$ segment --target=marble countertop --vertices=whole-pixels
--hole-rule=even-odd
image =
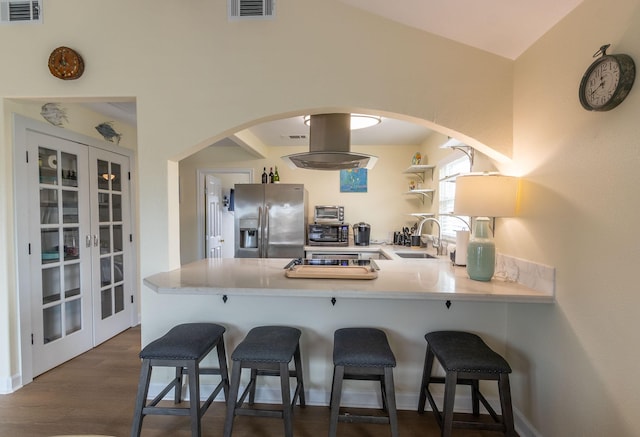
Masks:
[[[369,280],[357,279],[296,279],[286,277],[284,268],[292,259],[207,259],[190,263],[175,270],[155,274],[144,279],[144,284],[159,293],[237,295],[331,297],[381,299],[417,299],[548,303],[554,303],[553,292],[542,291],[514,282],[496,279],[486,282],[474,281],[468,278],[465,268],[455,266],[445,257],[434,259],[412,259],[398,257],[397,252],[419,250],[389,246],[373,246],[329,247],[309,246],[306,250],[334,252],[378,252],[388,259],[375,260],[375,264],[379,267],[378,278]]]

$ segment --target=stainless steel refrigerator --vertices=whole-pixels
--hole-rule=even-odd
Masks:
[[[234,189],[235,205],[234,219],[235,225],[235,258],[293,258],[304,257],[304,246],[306,242],[307,216],[307,194],[303,184],[236,184]]]

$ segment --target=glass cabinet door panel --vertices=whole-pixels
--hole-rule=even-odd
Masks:
[[[101,291],[101,317],[103,320],[109,317],[113,314],[113,306],[112,301],[111,288],[109,288]]]
[[[77,177],[78,179],[78,159],[76,155],[68,153],[62,152],[61,155],[62,167],[61,172],[62,170],[62,186],[78,187]]]
[[[124,278],[123,265],[123,255],[116,255],[113,257],[114,271],[114,283],[122,282]]]
[[[45,344],[60,339],[62,336],[62,324],[61,305],[57,305],[43,309],[43,339]]]
[[[59,238],[59,233],[58,229],[41,229],[41,255],[42,263],[44,264],[56,262],[60,261],[60,255],[59,251],[60,247]]]
[[[112,185],[112,191],[121,191],[122,178],[121,171],[121,167],[119,164],[115,163],[111,163],[111,173],[112,177],[111,181]]]
[[[113,194],[112,197],[113,208],[112,209],[112,219],[115,223],[116,222],[122,221],[122,197],[118,194]]]
[[[111,243],[110,230],[110,226],[100,226],[99,230],[100,238],[100,254],[106,254],[111,252]]]
[[[123,250],[123,238],[122,225],[114,225],[113,228],[113,251],[116,252],[122,252]]]
[[[59,224],[58,192],[57,189],[40,188],[40,224]]]
[[[62,192],[63,222],[64,223],[78,223],[78,191],[64,190]]]
[[[99,209],[99,218],[98,218],[101,223],[110,221],[110,193],[98,193]]]
[[[57,151],[55,150],[42,147],[39,147],[38,152],[39,176],[39,180],[41,184],[57,185],[58,181],[58,172],[57,168],[58,158]]]
[[[101,269],[100,267],[101,285],[103,286],[111,284],[111,257],[105,257],[100,260]]]
[[[82,320],[81,299],[74,299],[76,300],[67,301],[65,304],[65,328],[66,326],[65,334],[68,335],[74,332],[79,331],[82,327]]]
[[[42,270],[42,304],[48,304],[57,301],[61,300],[60,289],[60,268],[56,266],[57,267],[47,268]]]
[[[109,170],[109,162],[102,160],[97,160],[97,165],[98,173],[97,171],[98,181],[98,189],[105,190],[109,190],[109,183],[111,178],[111,174]]]
[[[79,262],[74,264],[68,264],[64,265],[64,282],[65,298],[69,298],[80,294],[81,290],[80,285],[80,266]]]
[[[67,261],[74,260],[78,259],[80,255],[79,239],[79,229],[76,227],[72,228],[64,228],[64,243],[65,241],[64,250],[65,255],[63,260]]]
[[[124,289],[123,285],[119,285],[114,288],[115,308],[115,313],[117,313],[123,311],[125,307],[124,298]]]

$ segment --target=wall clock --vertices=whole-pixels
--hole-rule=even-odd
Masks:
[[[632,87],[635,77],[635,65],[633,59],[625,54],[607,55],[606,51],[611,44],[602,46],[592,57],[600,57],[588,67],[582,78],[579,89],[579,96],[580,102],[585,109],[592,111],[608,111],[619,105],[627,96]]]
[[[72,80],[81,77],[84,71],[84,63],[82,57],[74,50],[68,47],[61,46],[53,50],[49,57],[48,64],[49,69],[52,75],[60,79],[67,80]]]

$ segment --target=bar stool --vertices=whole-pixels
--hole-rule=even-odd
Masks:
[[[470,428],[502,431],[505,435],[516,436],[512,408],[509,380],[510,366],[504,358],[493,350],[478,336],[472,333],[456,331],[437,331],[426,334],[427,348],[419,399],[418,413],[424,413],[426,399],[428,399],[440,428],[442,437],[450,437],[454,428]],[[479,400],[483,404],[493,419],[495,423],[484,423],[454,420],[454,406],[456,385],[471,385],[472,405],[473,416],[479,416]],[[479,380],[497,380],[498,384],[502,415],[498,416],[479,389]],[[434,383],[445,384],[445,390],[442,414],[438,409],[428,386]],[[439,361],[447,374],[444,378],[431,376],[434,357]]]
[[[143,359],[139,381],[133,422],[131,430],[131,437],[140,437],[143,418],[147,415],[171,415],[190,416],[192,437],[199,437],[201,433],[201,419],[219,392],[224,389],[225,400],[228,396],[229,383],[226,356],[223,337],[225,330],[223,326],[211,323],[188,323],[176,326],[163,336],[144,347],[138,356]],[[175,377],[151,402],[147,403],[147,397],[153,367],[175,367]],[[161,407],[156,405],[173,389],[175,405],[181,402],[182,382],[184,374],[188,375],[189,407]],[[200,400],[200,377],[204,374],[221,376],[221,380],[202,406]],[[200,363],[213,349],[217,349],[219,368],[201,368]]]
[[[374,328],[345,328],[335,331],[333,355],[334,369],[330,406],[330,420],[329,437],[336,437],[338,422],[350,422],[390,424],[392,437],[398,437],[398,427],[393,374],[393,369],[396,365],[395,357],[390,347],[385,333],[381,330]],[[343,380],[372,380],[380,382],[382,399],[382,406],[387,416],[340,414],[340,408]]]
[[[280,418],[284,420],[285,437],[292,437],[293,433],[292,417],[295,404],[298,399],[301,407],[305,407],[305,401],[301,357],[299,343],[301,331],[295,328],[283,326],[264,326],[251,329],[243,340],[236,348],[232,354],[231,358],[233,362],[229,395],[227,402],[227,410],[224,428],[224,437],[231,437],[235,415],[258,416]],[[252,407],[254,403],[257,378],[258,375],[263,376],[279,376],[281,385],[282,407],[278,409],[257,409]],[[249,382],[238,400],[238,396],[242,369],[251,369]],[[291,400],[289,377],[295,377],[297,381],[293,397]],[[249,407],[242,407],[248,393],[249,395]],[[289,371],[289,363],[294,359],[294,369]]]

